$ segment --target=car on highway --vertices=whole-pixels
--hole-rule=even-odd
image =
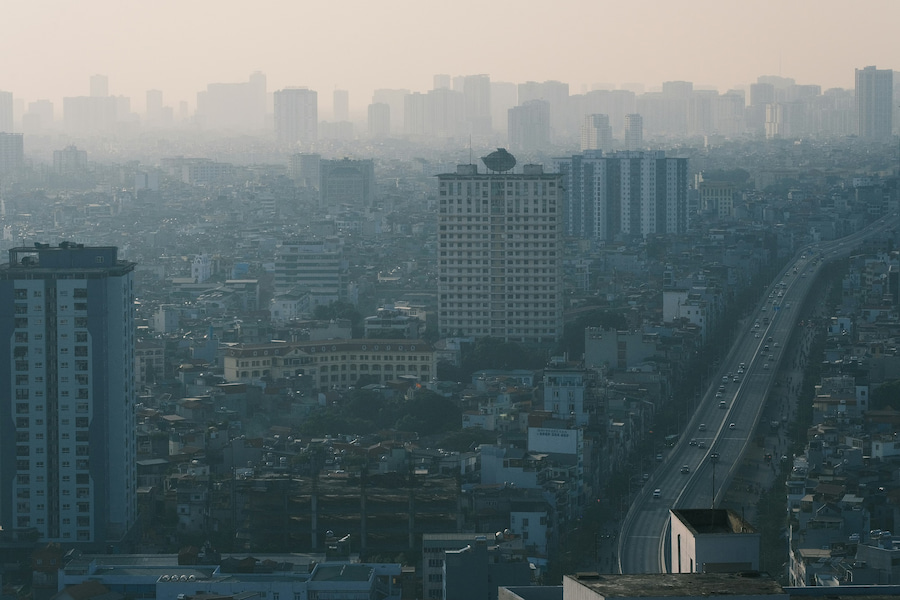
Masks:
[[[706,449],[707,447],[707,446],[706,442],[701,440],[701,441],[698,442],[698,448],[701,449]]]
[[[707,427],[705,423],[701,423],[698,427],[698,430],[701,431],[706,431],[707,429]]]
[[[689,443],[690,446],[696,446],[697,444],[697,440],[695,439],[691,439]]]
[[[725,401],[723,400],[721,400],[718,405],[719,409],[723,409],[727,408],[727,405]]]
[[[662,489],[658,488],[653,491],[653,498],[657,499],[661,497],[661,490]]]
[[[715,452],[714,452],[709,455],[710,461],[714,463],[718,462],[719,458],[719,453]]]
[[[725,395],[720,391],[717,391],[715,395],[716,398],[721,398]]]
[[[689,474],[690,472],[690,467],[687,465],[683,465],[680,470],[680,473],[685,474]]]
[[[656,461],[658,462],[662,462],[663,460],[663,454],[661,453],[657,453],[656,457]]]
[[[729,424],[729,428],[730,430],[734,430],[736,428],[736,424],[732,422],[732,423]]]

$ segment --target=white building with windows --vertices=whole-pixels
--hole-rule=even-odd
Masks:
[[[116,247],[91,247],[63,242],[56,248],[45,244],[10,249],[9,262],[0,268],[0,381],[3,388],[0,402],[0,526],[9,529],[34,527],[44,542],[113,544],[128,534],[136,519],[135,339],[133,273],[135,263],[118,260]]]
[[[441,336],[496,337],[510,342],[547,343],[557,341],[563,330],[562,310],[561,249],[559,245],[559,213],[560,175],[544,173],[541,165],[526,165],[522,174],[508,172],[512,167],[488,173],[478,173],[477,165],[458,165],[457,173],[439,175],[438,321]],[[490,158],[500,154],[515,163],[515,159],[505,151],[499,150],[483,160],[501,169],[503,164]]]

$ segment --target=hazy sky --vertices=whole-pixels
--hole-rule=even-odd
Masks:
[[[168,106],[187,99],[193,108],[197,92],[211,82],[244,82],[252,71],[260,70],[267,74],[269,91],[289,86],[308,86],[320,93],[320,106],[330,109],[332,89],[349,89],[354,111],[369,103],[373,87],[430,90],[433,73],[457,75],[487,73],[494,81],[562,80],[576,93],[596,82],[612,83],[641,82],[651,88],[666,80],[687,80],[725,90],[754,81],[761,74],[781,75],[827,87],[853,87],[854,67],[900,68],[900,44],[896,43],[900,9],[899,0],[700,0],[627,2],[623,0],[442,0],[5,0],[0,48],[0,87],[28,100],[87,94],[90,74],[108,74],[110,93],[132,96],[132,107],[142,111],[146,89],[162,89]]]

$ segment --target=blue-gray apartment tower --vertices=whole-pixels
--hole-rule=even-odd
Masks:
[[[93,545],[113,543],[126,537],[136,520],[136,464],[134,365],[134,306],[133,273],[135,263],[118,260],[116,247],[89,247],[65,242],[53,247],[45,244],[9,249],[9,263],[0,267],[0,526],[6,529],[37,529],[41,541]]]
[[[664,152],[650,152],[632,151],[607,154],[596,150],[588,150],[579,155],[556,160],[562,179],[562,230],[564,235],[600,242],[620,241],[626,239],[642,239],[655,234],[681,234],[687,231],[689,224],[688,201],[689,179],[687,158],[667,158]]]

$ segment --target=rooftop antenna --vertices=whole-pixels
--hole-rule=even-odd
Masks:
[[[468,164],[474,164],[473,161],[473,155],[472,140],[471,135],[470,133],[469,140],[469,145],[470,163]]]

